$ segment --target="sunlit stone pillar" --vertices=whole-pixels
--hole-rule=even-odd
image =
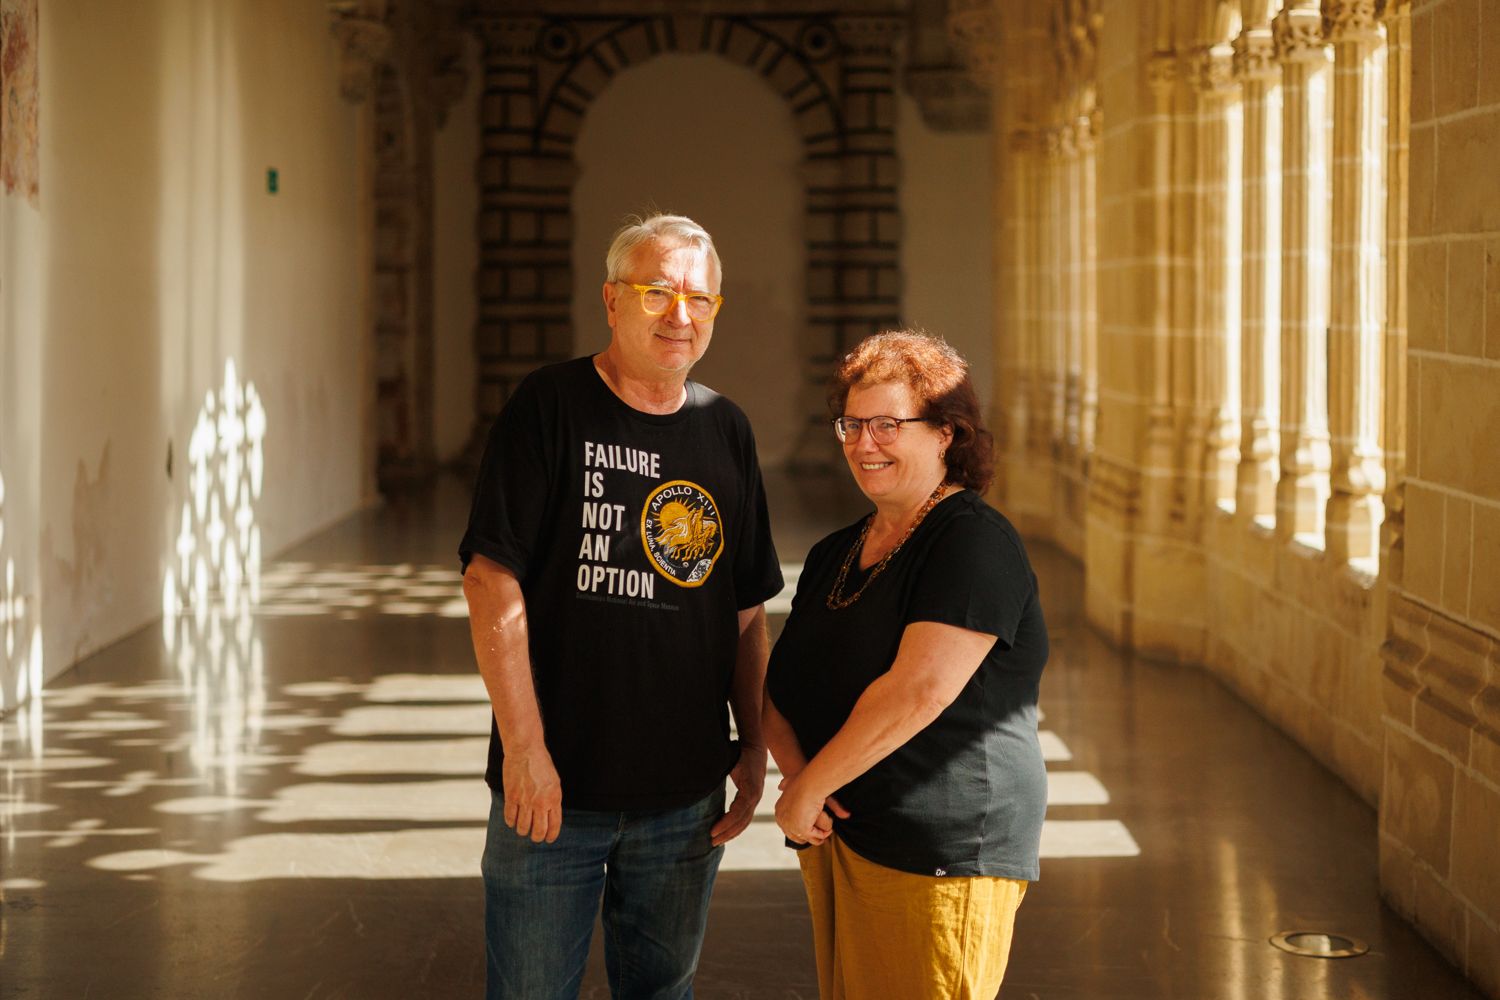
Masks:
[[[1333,204],[1329,354],[1330,497],[1327,508],[1327,552],[1335,560],[1366,559],[1376,555],[1385,476],[1380,448],[1381,331],[1384,305],[1383,250],[1385,53],[1380,26],[1375,18],[1374,0],[1327,0],[1326,9],[1327,36],[1334,48]]]
[[[1079,293],[1081,320],[1082,383],[1080,405],[1080,454],[1085,459],[1093,453],[1098,409],[1098,355],[1099,321],[1098,311],[1097,166],[1100,113],[1090,100],[1078,124],[1078,140],[1081,169],[1080,184],[1081,283]]]
[[[1142,313],[1151,347],[1150,382],[1141,502],[1144,526],[1152,532],[1165,532],[1171,515],[1175,461],[1174,452],[1175,424],[1172,406],[1172,344],[1171,191],[1173,135],[1173,94],[1178,78],[1178,58],[1172,51],[1159,51],[1150,57],[1147,68],[1151,112],[1146,124],[1149,134],[1144,143],[1149,159],[1145,180],[1149,195],[1144,214],[1146,234],[1140,251],[1150,265],[1142,271],[1154,284],[1138,292],[1147,304]]]
[[[1277,487],[1276,536],[1321,546],[1323,513],[1328,490],[1329,449],[1326,412],[1326,333],[1328,321],[1329,211],[1328,177],[1328,95],[1329,55],[1322,37],[1321,15],[1316,0],[1293,0],[1273,22],[1277,59],[1282,69],[1283,151],[1281,351],[1281,475]]]
[[[1407,427],[1406,362],[1408,319],[1407,271],[1408,267],[1409,140],[1411,112],[1411,0],[1388,0],[1383,16],[1386,33],[1387,73],[1386,220],[1386,282],[1384,354],[1384,390],[1381,446],[1387,475],[1383,529],[1382,576],[1389,580],[1403,580],[1404,480]]]
[[[1037,270],[1038,310],[1035,390],[1029,422],[1033,454],[1054,457],[1061,430],[1063,403],[1061,353],[1063,334],[1061,315],[1059,262],[1064,254],[1059,226],[1062,189],[1060,174],[1061,136],[1056,128],[1049,128],[1042,134],[1043,150],[1041,165],[1038,236],[1039,253]]]
[[[1235,505],[1239,517],[1268,525],[1274,521],[1277,448],[1280,272],[1281,232],[1281,95],[1279,70],[1273,60],[1274,47],[1269,23],[1246,20],[1245,28],[1235,42],[1234,68],[1241,87],[1243,142],[1243,220],[1241,266],[1241,441]],[[1246,5],[1264,12],[1263,2]]]
[[[1009,327],[1013,368],[1008,383],[1012,388],[1009,397],[1002,400],[1009,429],[1007,436],[1008,452],[1014,462],[1024,462],[1031,445],[1033,401],[1038,388],[1037,373],[1036,334],[1038,322],[1036,265],[1037,257],[1037,136],[1032,129],[1016,129],[1008,138],[1009,148],[1011,209],[1013,213],[1011,253],[1013,298],[1008,307],[1011,320]]]
[[[1069,466],[1075,465],[1081,455],[1082,320],[1081,299],[1081,183],[1080,145],[1076,121],[1068,120],[1058,127],[1061,187],[1059,230],[1061,245],[1059,259],[1059,296],[1063,360],[1062,441],[1062,461]]]
[[[1239,343],[1239,282],[1240,221],[1237,209],[1241,192],[1240,175],[1239,92],[1232,73],[1232,49],[1228,44],[1211,46],[1197,55],[1195,83],[1199,94],[1200,126],[1199,206],[1201,229],[1199,247],[1202,283],[1200,401],[1202,405],[1205,502],[1226,504],[1234,500],[1239,434],[1237,419],[1239,385],[1230,375],[1237,366]]]

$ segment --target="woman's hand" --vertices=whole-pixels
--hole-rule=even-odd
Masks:
[[[834,818],[847,819],[851,815],[833,796],[820,794],[806,782],[797,780],[799,776],[782,780],[781,787],[783,792],[775,807],[776,820],[784,835],[794,843],[817,845],[822,844],[832,832]]]

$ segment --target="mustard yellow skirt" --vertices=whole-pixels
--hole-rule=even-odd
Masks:
[[[1028,881],[988,876],[940,878],[906,873],[875,864],[846,847],[835,835],[822,845],[801,850],[799,857],[811,913],[821,1000],[994,1000],[1001,984],[1010,951],[1015,914],[1029,885]]]

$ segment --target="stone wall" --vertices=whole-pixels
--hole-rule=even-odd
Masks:
[[[1493,181],[1500,154],[1500,11],[1481,0],[1414,2],[1411,11],[1409,341],[1408,364],[1408,454],[1404,491],[1404,554],[1391,583],[1391,624],[1385,655],[1385,759],[1380,811],[1381,884],[1390,902],[1492,995],[1500,995],[1500,868],[1494,859],[1500,839],[1500,525],[1500,333],[1500,190]]]
[[[35,187],[0,193],[0,713],[41,711],[43,685],[84,657],[214,589],[245,581],[259,561],[360,506],[370,462],[359,446],[365,419],[367,338],[362,333],[358,129],[339,95],[339,60],[324,10],[287,0],[190,5],[160,0],[124,5],[96,0],[42,2],[33,52],[37,134]],[[13,11],[37,5],[5,3],[6,24]]]
[[[1500,193],[1491,176],[1500,157],[1500,14],[1482,0],[1232,0],[1098,0],[1027,5],[951,0],[950,29],[995,94],[998,167],[996,413],[1004,415],[997,500],[1025,529],[1051,538],[1084,560],[1089,620],[1107,637],[1146,656],[1207,667],[1379,808],[1383,890],[1392,903],[1490,994],[1500,996],[1500,876],[1492,858],[1500,830],[1500,556],[1500,396]]]

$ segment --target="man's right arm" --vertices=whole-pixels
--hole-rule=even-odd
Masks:
[[[468,605],[472,639],[479,671],[486,686],[504,750],[502,775],[505,823],[517,833],[539,843],[556,841],[562,824],[562,792],[560,780],[545,743],[530,661],[526,610],[521,585],[511,570],[481,555],[474,554],[463,576],[463,590]]]

